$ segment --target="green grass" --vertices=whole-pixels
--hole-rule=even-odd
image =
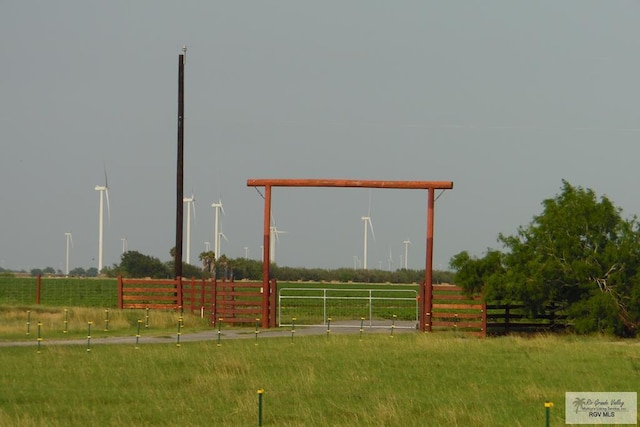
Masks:
[[[175,334],[177,330],[177,325],[181,314],[176,310],[125,310],[84,307],[72,307],[68,308],[44,306],[18,306],[0,305],[0,342],[7,341],[25,341],[36,340],[38,336],[38,326],[40,326],[40,337],[45,340],[56,340],[74,338],[86,338],[88,331],[88,323],[92,322],[90,335],[94,338],[130,336],[136,336],[138,320],[142,321],[141,327],[146,335],[164,335],[168,333]],[[185,311],[183,317],[184,333],[211,329],[208,318],[203,318]]]
[[[54,278],[42,277],[41,282],[40,305],[49,306],[111,307],[117,307],[117,280],[104,278]],[[0,304],[25,305],[31,305],[36,304],[36,278],[0,277]]]
[[[510,337],[482,340],[443,334],[410,333],[396,336],[365,334],[361,341],[358,335],[296,336],[293,342],[288,338],[260,339],[257,346],[253,340],[223,340],[220,347],[214,342],[185,343],[180,347],[167,344],[142,345],[137,351],[133,345],[96,345],[89,354],[82,346],[44,346],[38,355],[33,347],[5,347],[0,350],[0,426],[119,426],[123,425],[192,426],[206,425],[249,426],[257,424],[257,389],[265,389],[263,418],[265,426],[544,426],[544,401],[550,400],[556,403],[551,413],[551,426],[564,425],[564,392],[569,391],[636,391],[640,374],[640,346],[638,341],[614,341],[604,337],[540,336],[530,338]]]

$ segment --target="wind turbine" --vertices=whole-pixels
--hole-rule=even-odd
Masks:
[[[218,203],[213,202],[212,206],[215,210],[214,231],[214,253],[216,258],[219,258],[220,254],[219,252],[220,244],[219,220],[219,213],[221,210],[224,215],[223,205],[219,197]]]
[[[195,210],[195,198],[192,192],[191,197],[184,197],[182,202],[187,204],[187,221],[186,256],[186,263],[190,265],[190,249],[191,227],[191,213],[193,207],[193,216],[195,221],[196,217]]]
[[[274,222],[274,225],[270,227],[270,246],[269,250],[270,250],[269,254],[270,260],[271,263],[275,263],[276,245],[276,241],[279,241],[279,234],[289,233],[286,231],[280,230],[276,227]]]
[[[371,230],[372,236],[375,242],[375,236],[372,224],[370,215],[371,211],[371,189],[369,192],[369,205],[368,212],[367,216],[360,217],[363,222],[364,230],[363,235],[364,233],[363,254],[363,269],[365,270],[367,269],[367,265],[368,231],[369,227]]]
[[[122,244],[122,254],[126,253],[128,250],[128,242],[126,237],[122,237],[124,238],[121,238]]]
[[[99,211],[99,237],[98,260],[98,272],[102,271],[103,265],[103,240],[104,218],[104,197],[106,193],[106,196],[108,219],[110,223],[110,206],[109,201],[108,182],[107,178],[106,167],[104,168],[105,182],[103,186],[97,185],[94,189],[100,192]]]
[[[222,237],[225,241],[229,242],[229,241],[225,234],[221,231],[220,230],[218,237],[218,250],[221,251],[220,237]]]
[[[406,239],[408,240],[404,240],[403,243],[405,247],[404,258],[404,269],[406,270],[408,267],[407,268],[408,251],[408,247],[411,243],[410,240]]]
[[[245,254],[245,259],[248,259],[249,247],[245,246],[244,248]]]
[[[70,250],[70,247],[73,247],[72,233],[71,232],[67,232],[65,233],[66,241],[66,269],[65,273],[68,277],[70,269],[69,271]]]
[[[360,218],[363,222],[364,228],[364,233],[363,256],[363,269],[367,270],[367,257],[368,237],[368,230],[371,229],[372,236],[375,241],[375,236],[370,216],[364,216]]]
[[[206,241],[208,242],[204,242],[205,247],[205,251],[208,252],[211,250],[210,242]]]

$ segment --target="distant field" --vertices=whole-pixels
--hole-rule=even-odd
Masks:
[[[226,340],[219,346],[214,342],[145,345],[136,350],[133,345],[96,345],[89,354],[83,346],[47,346],[37,355],[34,347],[4,347],[0,352],[0,426],[121,426],[125,425],[184,426],[257,426],[258,406],[257,389],[264,389],[263,421],[265,426],[544,426],[544,401],[552,400],[551,426],[564,425],[564,395],[566,391],[637,391],[640,372],[640,345],[638,341],[616,341],[603,337],[546,336],[481,339],[456,337],[445,333],[410,333],[391,337],[385,334],[313,336],[261,339],[257,345],[251,340]]]
[[[117,280],[102,278],[49,278],[43,277],[41,283],[41,305],[49,306],[106,307],[117,307]],[[0,276],[0,304],[15,304],[30,305],[36,303],[36,278],[28,278],[6,277]]]

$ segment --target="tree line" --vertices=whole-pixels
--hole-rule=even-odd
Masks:
[[[270,269],[272,277],[280,281],[327,281],[373,283],[419,283],[424,280],[424,270],[401,269],[394,271],[385,271],[373,269],[367,270],[357,270],[349,268],[329,269],[277,266],[274,262]],[[212,252],[202,252],[199,257],[203,264],[201,267],[183,263],[183,277],[208,278],[215,277],[221,280],[250,280],[257,281],[262,280],[262,261],[243,258],[229,258],[224,255],[217,259]],[[103,274],[112,277],[118,276],[134,278],[148,277],[153,278],[173,278],[173,261],[162,261],[158,258],[135,251],[128,251],[122,254],[120,263],[103,269]],[[451,283],[453,279],[453,273],[446,271],[433,271],[433,279],[435,283]]]

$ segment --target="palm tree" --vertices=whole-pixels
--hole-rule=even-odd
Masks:
[[[199,259],[203,264],[203,271],[210,276],[214,274],[215,270],[215,253],[212,251],[205,251],[199,254]]]

